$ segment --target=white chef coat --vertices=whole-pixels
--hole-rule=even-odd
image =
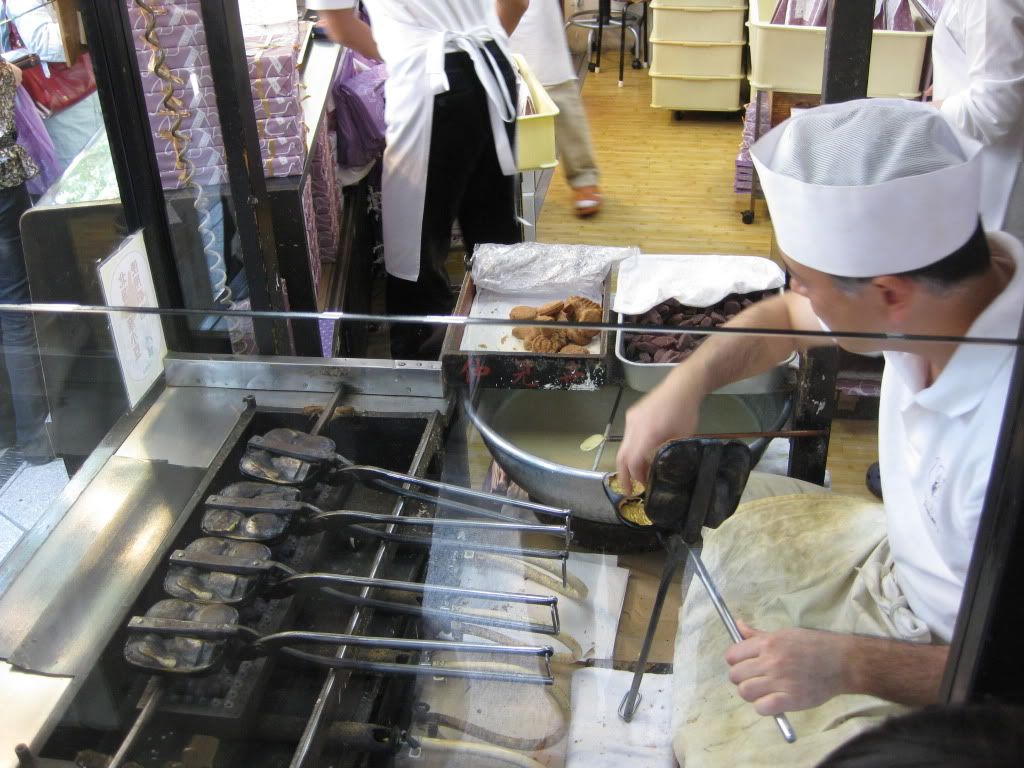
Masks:
[[[488,97],[488,108],[497,157],[505,175],[516,174],[516,163],[505,125],[516,119],[515,101],[484,43],[491,40],[506,54],[509,40],[498,18],[494,0],[363,0],[374,28],[374,37],[389,74],[385,86],[386,147],[383,160],[382,209],[385,266],[389,274],[405,280],[417,280],[419,273],[423,209],[428,167],[434,96],[449,89],[444,63],[445,52],[465,51],[473,61],[475,71]],[[307,8],[320,10],[353,8],[356,0],[307,0]]]
[[[511,49],[524,57],[541,84],[546,87],[575,79],[571,56],[564,28],[565,23],[560,0],[532,0],[510,39]]]
[[[1011,347],[960,345],[937,379],[926,388],[927,362],[917,354],[886,351],[879,412],[879,458],[889,541],[895,564],[896,578],[915,614],[943,641],[951,640],[990,474],[996,440],[999,433],[1014,357]],[[1014,238],[1001,233],[988,233],[993,252],[1010,254],[1017,269],[1000,295],[977,318],[966,335],[973,336],[1016,338],[1024,302],[1024,246]]]
[[[933,38],[934,98],[942,101],[941,111],[956,128],[985,145],[982,155],[983,178],[981,211],[986,230],[1003,229],[1010,198],[1015,194],[1013,206],[1024,206],[1024,183],[1018,182],[1024,150],[1024,0],[947,0],[937,20]]]

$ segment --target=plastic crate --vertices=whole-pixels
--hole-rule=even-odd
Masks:
[[[652,70],[650,74],[652,82],[652,107],[684,111],[734,111],[740,109],[740,87],[743,79],[742,75],[724,77],[667,75]]]
[[[734,8],[738,6],[744,5],[743,0],[656,0],[655,5],[664,8]]]
[[[555,118],[560,111],[538,80],[522,56],[514,53],[513,58],[522,79],[529,92],[536,114],[517,117],[517,135],[516,140],[518,170],[530,170],[552,168],[557,165],[557,158],[555,140]]]
[[[692,42],[731,42],[743,39],[743,27],[746,16],[746,6],[741,4],[729,6],[691,6],[685,7],[665,6],[660,1],[650,4],[653,14],[652,37],[661,40],[668,40]]]
[[[743,41],[719,43],[680,42],[651,39],[653,49],[651,66],[653,70],[663,75],[704,76],[739,76],[743,75],[742,64],[742,51],[744,45]]]
[[[748,25],[751,56],[750,85],[756,89],[812,94],[821,93],[826,28],[777,25],[769,23],[778,0],[751,0]],[[930,31],[906,32],[877,30],[873,33],[867,96],[919,98],[922,66]]]

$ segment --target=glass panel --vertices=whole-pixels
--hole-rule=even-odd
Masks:
[[[41,673],[74,675],[103,664],[105,697],[149,701],[151,674],[162,680],[156,712],[184,716],[171,730],[162,714],[153,718],[129,753],[139,765],[162,765],[195,746],[194,735],[250,706],[262,728],[260,739],[227,735],[209,749],[225,764],[272,765],[319,753],[329,760],[396,749],[399,761],[460,765],[467,754],[520,764],[571,765],[622,750],[666,759],[742,723],[747,736],[729,743],[728,756],[743,755],[754,737],[763,750],[788,754],[776,724],[738,698],[723,657],[732,642],[684,545],[692,544],[732,616],[760,630],[806,629],[800,659],[847,633],[943,643],[956,612],[958,586],[935,586],[921,563],[937,557],[963,579],[972,535],[954,528],[980,509],[988,462],[943,463],[949,447],[939,443],[927,468],[909,467],[907,479],[883,475],[885,493],[902,499],[905,479],[930,489],[916,517],[903,504],[887,513],[863,483],[865,469],[878,455],[876,413],[852,396],[841,398],[831,432],[826,488],[787,477],[790,452],[809,436],[789,433],[796,362],[740,390],[709,395],[700,406],[699,434],[736,437],[675,446],[655,460],[643,506],[609,493],[604,481],[650,405],[614,371],[601,384],[494,386],[493,355],[470,353],[455,363],[166,355],[152,389],[131,409],[122,371],[135,378],[159,343],[146,343],[146,323],[183,313],[40,308],[34,314],[48,406],[47,443],[58,460],[31,465],[13,448],[0,461],[13,467],[0,490],[8,548],[1,570],[0,619],[17,608],[22,618],[0,632],[5,655]],[[84,708],[86,688],[41,753],[68,758],[86,748],[112,752],[138,713]],[[955,446],[957,457],[991,452],[1016,343],[960,343],[959,350],[976,350],[975,366],[999,365],[979,415]],[[819,733],[821,716],[867,726],[892,706],[841,696],[788,716],[799,740],[831,749],[854,731]],[[262,638],[284,630],[357,634],[365,639],[282,636],[254,644],[247,634],[170,640],[158,631],[196,632],[193,624],[160,624],[164,620],[243,624]],[[662,577],[667,585],[632,726],[617,715],[642,649]],[[654,411],[663,427],[687,410],[683,387]],[[2,309],[6,365],[20,353],[9,332],[23,315]],[[384,323],[387,316],[292,315],[287,319]],[[729,338],[791,343],[794,339],[757,328]],[[949,340],[920,339],[913,350],[928,357],[949,348]],[[888,552],[917,570],[892,580]],[[70,595],[88,612],[52,613]],[[564,376],[583,364],[570,356],[557,359]],[[871,333],[872,341],[889,346],[908,342]],[[710,476],[717,484],[710,498],[697,491]],[[478,322],[458,319],[447,324],[452,333]],[[311,747],[304,738],[323,729],[326,740]],[[116,631],[146,612],[125,639]],[[650,325],[603,328],[640,334]],[[328,662],[350,668],[351,675],[327,671]],[[81,734],[102,724],[103,741]],[[960,487],[975,488],[961,506]]]

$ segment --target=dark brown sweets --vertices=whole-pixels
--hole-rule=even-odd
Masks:
[[[642,315],[625,315],[623,321],[643,325],[653,325],[683,328],[707,328],[721,325],[755,302],[776,292],[765,291],[741,295],[731,294],[713,306],[702,308],[688,307],[673,299],[663,302]],[[624,333],[624,353],[627,360],[634,362],[672,364],[686,359],[708,336],[703,335],[676,333],[647,334],[643,333]]]

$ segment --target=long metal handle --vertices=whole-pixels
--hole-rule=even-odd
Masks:
[[[733,641],[738,643],[744,640],[738,626],[711,578],[698,553],[686,544],[689,558],[693,565],[695,571]],[[797,737],[791,724],[785,714],[773,716],[786,743],[794,743]]]
[[[526,500],[514,499],[499,495],[447,483],[431,480],[372,466],[360,465],[350,465],[337,468],[337,472],[350,472],[388,478],[395,481],[404,482],[474,500],[521,508],[557,517],[568,518],[571,513],[569,509],[562,509]]]
[[[399,517],[381,514],[347,510],[338,510],[324,513],[317,518],[322,522],[338,521],[353,523],[381,523],[431,527],[436,528],[481,529],[485,531],[506,532],[524,532],[548,534],[565,538],[567,527],[564,525],[551,525],[520,522],[512,522],[477,520],[465,520],[449,518]]]

